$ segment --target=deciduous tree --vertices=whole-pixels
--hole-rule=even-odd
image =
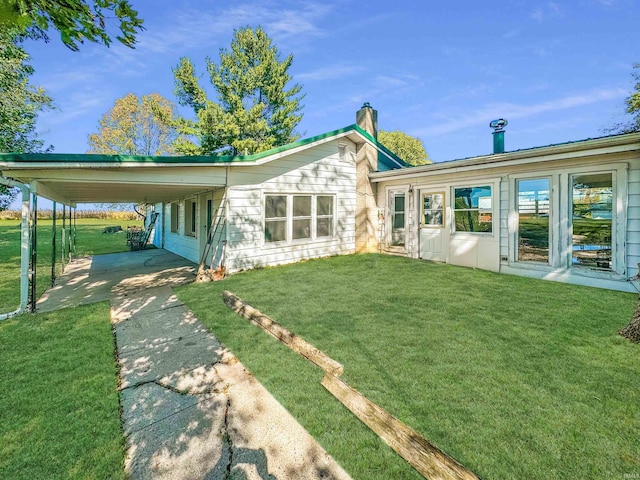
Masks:
[[[98,123],[98,132],[89,135],[88,140],[90,147],[88,153],[101,154],[149,155],[172,155],[174,151],[171,145],[177,138],[176,130],[173,125],[175,108],[174,104],[157,93],[148,94],[139,98],[134,93],[130,93],[125,96],[116,100],[113,107],[101,117]]]
[[[251,154],[292,142],[298,138],[294,130],[301,119],[301,85],[297,84],[286,88],[292,78],[288,72],[293,60],[292,54],[282,60],[276,47],[261,27],[254,29],[247,27],[235,31],[230,50],[220,49],[220,61],[216,64],[207,57],[207,68],[211,82],[217,93],[217,102],[209,99],[204,89],[199,85],[194,66],[189,58],[183,57],[177,67],[173,70],[176,84],[176,94],[181,104],[192,107],[196,116],[195,120],[182,119],[179,124],[182,133],[197,137],[198,143],[183,141],[177,143],[176,148],[184,154]]]
[[[631,121],[619,123],[610,128],[604,129],[604,133],[614,133],[612,134],[625,133],[640,132],[640,63],[638,63],[633,66],[637,71],[632,73],[635,83],[635,89],[625,101],[626,113],[631,115],[632,117]]]
[[[85,40],[109,46],[112,41],[112,34],[108,32],[108,25],[113,19],[118,26],[120,33],[115,35],[116,40],[129,47],[133,47],[136,41],[136,34],[143,29],[143,20],[139,19],[137,11],[132,8],[128,0],[1,0],[0,5],[0,28],[16,27],[31,37],[42,38],[48,41],[47,32],[51,27],[58,30],[64,44],[72,50],[77,51],[79,47]]]
[[[34,87],[28,81],[33,72],[33,68],[28,64],[29,56],[21,46],[17,29],[0,29],[0,153],[27,153],[41,151],[44,143],[36,137],[36,123],[38,115],[44,108],[52,108],[52,100],[41,87]],[[10,202],[15,192],[0,184],[0,210],[5,209]]]
[[[391,131],[387,131],[381,130],[378,135],[378,141],[404,161],[414,166],[427,164],[431,163],[422,141],[399,130]]]

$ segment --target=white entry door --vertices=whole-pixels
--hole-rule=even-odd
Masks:
[[[420,248],[420,258],[429,260],[445,262],[447,255],[449,235],[446,226],[446,200],[444,191],[421,191],[420,198],[420,213],[421,217],[420,222],[419,244]]]

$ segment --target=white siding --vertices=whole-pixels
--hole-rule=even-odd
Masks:
[[[165,232],[164,239],[164,248],[169,251],[185,258],[195,263],[199,263],[199,240],[197,237],[187,236],[184,235],[185,222],[185,200],[179,200],[179,206],[178,232],[171,232],[171,203],[165,203],[163,219],[164,217],[163,228]]]
[[[640,159],[631,162],[628,179],[629,184],[628,195],[629,193],[627,220],[627,267],[628,277],[638,274],[638,263],[640,263]]]
[[[348,149],[350,161],[341,161],[338,157],[338,141],[312,148],[257,168],[234,168],[230,174],[230,185],[227,194],[227,268],[230,272],[251,268],[296,262],[305,259],[355,252],[355,205],[356,201],[355,184],[355,146],[349,142]],[[296,241],[288,243],[266,243],[264,236],[264,195],[277,193],[286,194],[301,193],[331,195],[336,197],[334,216],[334,237]]]
[[[510,209],[510,197],[509,193],[510,187],[508,177],[503,177],[500,182],[500,206],[499,223],[500,233],[499,238],[500,246],[499,253],[502,263],[502,258],[509,258],[509,242],[510,236],[508,220]]]

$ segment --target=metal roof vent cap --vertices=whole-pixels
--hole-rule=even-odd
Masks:
[[[493,137],[493,153],[504,153],[505,149],[504,144],[504,127],[508,126],[508,121],[505,119],[497,119],[490,122],[490,128],[495,129],[492,133]]]

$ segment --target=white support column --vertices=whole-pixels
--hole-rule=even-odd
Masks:
[[[18,308],[12,312],[4,313],[0,313],[0,321],[24,312],[27,306],[28,300],[29,283],[28,279],[29,273],[29,256],[30,250],[29,246],[30,242],[29,225],[30,204],[29,202],[30,192],[29,188],[25,185],[15,181],[0,177],[0,184],[12,187],[16,187],[20,189],[22,194],[21,231],[21,264],[20,287],[20,300]]]

